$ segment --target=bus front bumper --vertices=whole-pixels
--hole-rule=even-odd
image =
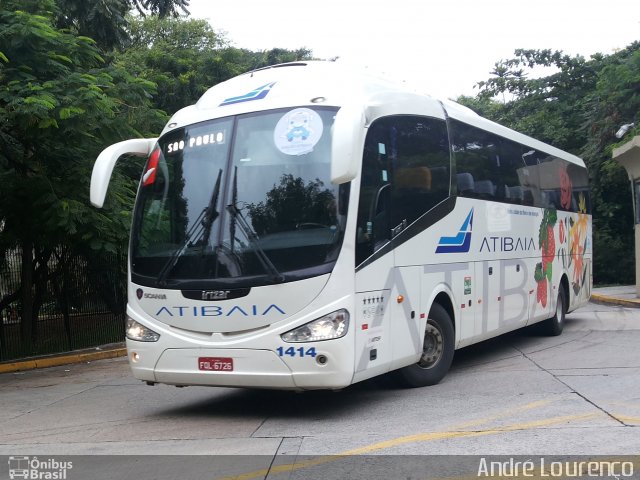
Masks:
[[[173,348],[165,349],[156,360],[150,352],[145,352],[144,344],[127,340],[129,361],[134,377],[143,381],[181,386],[211,386],[261,388],[298,390],[317,389],[337,389],[346,387],[352,382],[353,372],[342,364],[337,357],[327,356],[327,362],[321,365],[314,361],[301,362],[292,368],[275,351],[258,349],[186,348]],[[219,370],[209,370],[215,362],[219,362]]]

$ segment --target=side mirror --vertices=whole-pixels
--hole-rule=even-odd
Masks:
[[[348,105],[340,108],[337,114],[333,125],[331,173],[331,182],[335,184],[342,184],[351,181],[357,176],[358,170],[362,157],[363,139],[365,124],[365,115],[364,110],[361,105]]]
[[[112,145],[103,150],[96,160],[92,172],[90,188],[90,198],[91,204],[98,208],[102,208],[114,166],[117,161],[122,155],[127,155],[148,156],[156,143],[157,138],[151,139],[133,139],[120,142]]]

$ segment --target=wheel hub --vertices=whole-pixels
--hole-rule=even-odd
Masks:
[[[436,365],[442,356],[444,345],[442,332],[434,325],[430,323],[427,323],[424,340],[422,355],[418,363],[419,366],[423,368],[431,368]]]

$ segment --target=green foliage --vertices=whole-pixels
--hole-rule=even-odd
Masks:
[[[97,1],[75,0],[56,0],[58,8],[55,22],[56,28],[72,30],[79,35],[91,37],[101,49],[106,50],[126,44],[127,38],[125,17],[130,6],[127,0],[103,0]]]
[[[0,13],[0,44],[8,46],[3,52],[8,60],[0,72],[0,116],[4,120],[0,127],[0,180],[3,186],[0,196],[0,217],[5,223],[4,244],[16,244],[27,239],[46,242],[73,241],[79,237],[95,237],[93,246],[114,250],[123,246],[126,236],[121,228],[113,228],[113,220],[87,205],[88,183],[93,160],[102,147],[124,137],[152,133],[135,131],[131,124],[152,126],[156,132],[164,118],[149,107],[148,96],[154,85],[113,66],[105,67],[93,40],[54,28],[52,14],[48,17],[37,14],[53,10],[54,4],[48,0],[32,3],[35,13],[15,9],[10,1]],[[133,185],[115,182],[114,206],[130,205],[133,194]],[[147,118],[145,122],[139,121],[144,110]]]
[[[114,55],[114,63],[139,78],[144,78],[156,84],[157,89],[152,98],[153,103],[160,109],[171,114],[183,107],[194,103],[211,86],[250,70],[278,63],[308,59],[312,56],[306,48],[292,51],[282,49],[274,49],[263,52],[256,52],[230,47],[224,37],[214,32],[206,20],[187,19],[168,17],[162,18],[156,17],[130,18],[130,43],[126,51]]]
[[[93,39],[56,27],[57,9],[53,0],[6,1],[0,4],[0,44],[3,50],[0,71],[0,225],[0,259],[8,252],[21,251],[21,286],[14,292],[0,292],[0,307],[19,298],[22,319],[21,330],[24,350],[28,351],[37,334],[36,321],[47,283],[60,273],[70,258],[69,253],[56,258],[53,250],[64,244],[66,252],[85,252],[92,262],[105,252],[121,252],[126,248],[131,207],[135,192],[135,183],[117,171],[111,184],[108,208],[102,212],[92,208],[88,200],[89,182],[94,160],[104,146],[125,138],[156,133],[166,118],[150,106],[149,97],[153,90],[153,84],[113,65],[106,66]],[[144,131],[140,131],[132,125],[143,126]]]
[[[598,283],[634,283],[634,271],[627,252],[633,251],[633,218],[629,183],[624,169],[611,159],[612,150],[618,141],[613,134],[624,123],[640,123],[640,41],[612,55],[594,55],[588,60],[580,56],[572,57],[558,51],[544,50],[516,50],[514,58],[497,62],[491,78],[478,84],[480,91],[476,97],[462,97],[457,100],[486,117],[584,158],[589,168],[594,231],[594,280]],[[545,76],[532,76],[542,68],[553,72]]]
[[[130,18],[130,45],[128,49],[114,56],[114,64],[126,70],[136,77],[145,79],[156,84],[156,91],[152,97],[152,102],[160,109],[171,114],[183,107],[194,103],[206,90],[211,85],[223,80],[212,74],[209,64],[213,61],[218,51],[225,45],[225,41],[216,34],[205,20],[186,20],[170,17],[162,19],[154,17]]]
[[[144,17],[148,14],[162,18],[169,17],[176,17],[181,14],[188,15],[189,0],[102,0],[98,1],[78,0],[56,0],[57,7],[54,25],[61,29],[68,29],[80,35],[91,37],[103,51],[107,51],[116,48],[122,48],[127,46],[129,38],[127,13],[134,8]]]
[[[178,17],[180,14],[189,15],[188,7],[189,7],[190,0],[129,0],[129,4],[135,6],[139,13],[144,16],[147,12],[162,18],[169,16]]]
[[[20,245],[57,244],[61,242],[103,251],[121,250],[126,244],[140,163],[124,164],[116,170],[110,186],[106,211],[95,210],[88,202],[88,184],[94,159],[104,146],[126,138],[157,135],[168,118],[161,110],[172,112],[194,102],[208,87],[255,66],[310,56],[307,50],[292,52],[280,49],[258,53],[228,47],[225,39],[217,35],[205,21],[174,18],[175,10],[169,6],[187,6],[188,2],[136,1],[135,6],[167,17],[120,18],[123,1],[85,2],[70,0],[5,0],[0,8],[0,116],[3,120],[0,126],[0,218],[3,234],[0,240],[0,252]],[[105,29],[116,29],[128,24],[127,41],[132,47],[125,52],[113,52],[107,65],[95,41],[79,33],[102,33],[92,22],[100,22]]]
[[[591,187],[594,206],[594,249],[603,246],[602,250],[596,250],[594,276],[604,283],[613,283],[617,282],[634,283],[633,256],[620,253],[634,251],[633,226],[633,212],[628,177],[623,168],[612,159],[612,152],[614,147],[633,138],[633,132],[625,137],[622,142],[615,137],[615,133],[622,124],[631,122],[640,123],[640,42],[636,42],[618,53],[602,59],[602,67],[598,74],[595,88],[585,99],[587,113],[584,128],[589,135],[581,152],[590,170]]]
[[[125,251],[127,244],[133,203],[143,160],[121,161],[112,176],[105,208],[98,210],[90,206],[88,197],[91,172],[95,158],[104,147],[127,138],[157,136],[168,119],[166,114],[193,103],[210,86],[251,69],[278,62],[298,60],[311,56],[307,50],[290,51],[277,49],[262,53],[233,48],[204,21],[177,18],[180,13],[187,13],[188,0],[103,0],[96,2],[81,0],[4,0],[0,5],[0,214],[0,264],[12,253],[22,252],[20,283],[12,292],[0,291],[0,311],[9,304],[17,301],[22,316],[21,331],[26,352],[37,335],[37,319],[47,283],[62,271],[73,255],[81,255],[88,263],[97,262],[108,253]],[[143,16],[136,18],[125,15],[134,6]],[[127,45],[131,47],[124,51],[117,50]]]

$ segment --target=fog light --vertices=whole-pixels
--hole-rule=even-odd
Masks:
[[[160,339],[160,334],[141,324],[129,317],[127,317],[126,328],[126,337],[131,340],[139,341],[144,342],[156,342]]]
[[[135,363],[137,363],[139,360],[139,354],[136,352],[132,352],[131,355],[131,361]]]

